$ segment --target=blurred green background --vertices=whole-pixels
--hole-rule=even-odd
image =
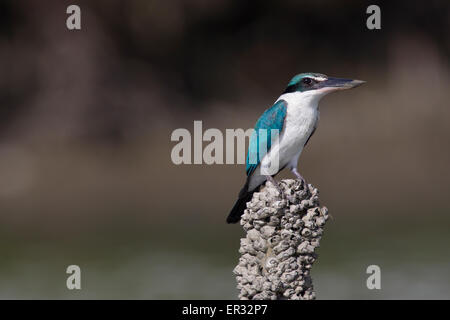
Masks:
[[[0,298],[14,298],[233,299],[238,297],[232,270],[238,262],[239,238],[244,235],[239,225],[225,225],[225,219],[244,180],[244,165],[174,165],[171,160],[171,132],[179,127],[193,130],[193,120],[203,120],[203,128],[251,128],[259,115],[277,99],[292,76],[301,72],[316,72],[368,81],[362,88],[332,95],[322,100],[320,126],[300,159],[300,172],[321,191],[321,203],[328,207],[333,218],[327,225],[313,274],[318,299],[450,299],[450,149],[450,69],[450,7],[448,1],[406,2],[395,1],[381,2],[382,30],[369,31],[366,27],[366,1],[233,1],[229,0],[155,1],[4,1],[0,2]],[[72,3],[82,7],[82,31],[69,31],[66,27],[66,7]],[[67,290],[65,268],[74,263],[82,269],[82,290]],[[373,264],[381,266],[382,290],[366,289],[366,267]]]

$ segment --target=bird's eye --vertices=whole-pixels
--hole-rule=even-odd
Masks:
[[[312,83],[312,79],[310,78],[305,78],[302,80],[304,84],[309,85]]]

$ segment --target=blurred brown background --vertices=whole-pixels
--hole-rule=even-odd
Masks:
[[[301,72],[316,72],[368,81],[358,89],[329,96],[322,101],[320,126],[300,159],[300,172],[321,191],[321,200],[335,218],[327,226],[314,276],[318,298],[450,298],[450,206],[447,199],[450,192],[450,91],[449,57],[450,53],[450,7],[448,1],[380,3],[383,29],[371,31],[366,28],[368,2],[299,1],[255,2],[222,0],[162,1],[10,1],[0,2],[0,226],[0,298],[237,298],[232,270],[237,261],[241,226],[225,224],[225,219],[245,178],[244,165],[174,165],[171,161],[171,132],[179,127],[193,131],[193,120],[203,120],[203,128],[251,128],[260,114],[276,100],[292,76]],[[82,268],[82,290],[75,292],[65,289],[66,266],[77,263]],[[367,291],[365,269],[372,263],[382,267],[382,291]],[[72,3],[81,6],[82,31],[69,31],[66,27],[66,7]]]

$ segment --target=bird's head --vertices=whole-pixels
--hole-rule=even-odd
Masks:
[[[329,77],[323,74],[315,73],[302,73],[293,77],[289,83],[286,89],[283,93],[302,92],[316,93],[322,96],[326,94],[331,92],[353,88],[360,85],[364,83],[365,81],[349,79]]]

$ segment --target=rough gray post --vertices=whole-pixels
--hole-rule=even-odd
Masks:
[[[283,192],[281,198],[276,187],[268,181],[260,192],[255,192],[251,201],[247,204],[247,208],[241,219],[241,224],[246,232],[246,237],[241,239],[239,263],[234,270],[237,280],[240,299],[293,299],[315,299],[315,294],[310,273],[313,264],[317,257],[315,250],[319,245],[324,226],[329,217],[327,208],[319,206],[318,190],[310,185],[305,187],[301,181],[288,179],[282,180],[279,184]]]

